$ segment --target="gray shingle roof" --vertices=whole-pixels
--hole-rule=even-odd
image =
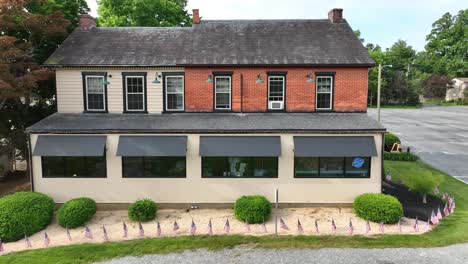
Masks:
[[[212,114],[200,113],[156,114],[82,114],[56,113],[27,128],[27,131],[33,133],[159,133],[242,133],[249,132],[253,133],[294,132],[344,132],[385,131],[379,122],[369,117],[366,113],[249,113],[245,114],[225,113],[216,113]]]
[[[163,28],[147,27],[107,28],[101,27],[93,28],[89,31],[75,30],[43,65],[48,66],[172,66],[205,65],[337,65],[372,66],[374,62],[353,31],[346,21],[339,23],[332,23],[327,19],[315,20],[248,20],[204,21],[200,24],[185,28],[177,27]]]

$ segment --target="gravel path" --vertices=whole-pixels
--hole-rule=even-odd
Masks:
[[[310,263],[333,264],[339,263],[360,264],[365,263],[388,264],[412,263],[437,264],[464,264],[468,263],[468,243],[438,248],[400,248],[378,249],[321,249],[317,250],[301,249],[257,249],[249,247],[239,247],[218,251],[196,250],[198,251],[186,251],[182,253],[174,253],[166,255],[146,255],[142,257],[126,257],[112,260],[102,263],[111,264],[145,264],[168,263],[186,264],[191,263],[221,263],[225,264],[232,263],[252,263],[256,264],[265,263]]]

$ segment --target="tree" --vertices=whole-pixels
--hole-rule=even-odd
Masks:
[[[426,59],[424,62],[425,67],[429,68],[428,72],[440,75],[448,75],[451,77],[464,77],[468,75],[468,19],[468,9],[460,10],[457,15],[453,16],[449,13],[446,13],[439,19],[432,24],[432,29],[430,33],[426,38],[427,43],[425,47],[426,51]]]
[[[432,75],[423,83],[424,91],[424,95],[428,97],[429,98],[436,98],[440,100],[441,101],[445,98],[447,91],[447,89],[451,87],[453,84],[452,80],[447,76],[443,75]]]
[[[157,27],[180,26],[187,26],[191,25],[191,21],[190,16],[185,9],[188,0],[98,0],[98,12],[99,16],[98,21],[99,25],[111,27],[116,26],[150,26]]]
[[[442,175],[436,175],[432,174],[429,170],[428,172],[421,172],[417,173],[410,177],[403,178],[403,183],[411,190],[415,191],[419,193],[423,196],[423,203],[426,204],[427,202],[427,194],[430,194],[434,192],[435,187],[439,186],[443,179]]]

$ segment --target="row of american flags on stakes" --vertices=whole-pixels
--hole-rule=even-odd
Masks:
[[[444,192],[442,198],[447,201],[443,209],[433,210],[430,217],[425,226],[425,230],[429,230],[431,225],[437,225],[442,218],[454,212],[456,206],[454,197]],[[109,236],[105,225],[102,225],[101,230],[103,243],[109,241]],[[197,227],[196,222],[192,219],[189,230],[190,235],[197,235]],[[84,230],[84,236],[89,239],[93,240],[94,238],[93,233],[89,227],[85,225]],[[43,246],[48,247],[51,242],[48,233],[44,230],[43,241]],[[350,218],[347,228],[348,235],[353,235],[355,230],[352,220]],[[127,238],[129,230],[126,223],[122,221],[122,237]],[[228,235],[231,231],[231,226],[228,218],[224,223],[224,233]],[[156,234],[158,237],[164,235],[159,220],[156,224]],[[138,224],[138,233],[139,237],[145,237],[145,231],[140,221]],[[213,235],[213,224],[211,218],[208,223],[207,230],[207,235]],[[286,230],[290,230],[290,228],[282,218],[280,218],[279,225],[280,228]],[[299,219],[298,219],[296,224],[298,233],[305,233],[304,229]],[[319,222],[315,218],[314,227],[314,234],[320,234]],[[31,248],[33,247],[32,243],[26,234],[24,238],[26,248]],[[334,235],[337,231],[337,226],[333,218],[331,221],[331,230]],[[378,233],[385,234],[385,226],[383,222],[380,221]],[[415,232],[420,232],[420,226],[417,217],[413,226]],[[366,221],[365,228],[365,233],[367,234],[371,233],[371,226],[369,221]],[[175,232],[181,228],[175,220],[172,225],[172,231]],[[67,227],[66,229],[66,234],[69,241],[73,241],[72,235]],[[246,221],[245,226],[245,232],[251,232],[251,225]],[[265,222],[264,221],[261,225],[263,234],[268,232]],[[399,220],[396,227],[398,232],[402,232],[401,220]],[[0,237],[0,252],[4,252],[4,244]]]

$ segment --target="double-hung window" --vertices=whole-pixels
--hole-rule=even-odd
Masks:
[[[285,76],[281,76],[272,75],[268,76],[268,109],[271,110],[284,110],[285,94]]]
[[[215,110],[230,110],[231,108],[231,76],[215,76],[214,86],[215,94]]]
[[[333,76],[318,76],[316,79],[316,109],[319,110],[332,110],[332,106],[333,84]]]
[[[85,111],[90,112],[107,112],[107,107],[106,92],[107,86],[106,73],[83,73],[84,91],[84,101]]]
[[[124,106],[125,112],[146,112],[146,73],[123,73],[124,89]]]
[[[166,75],[165,78],[165,111],[184,111],[184,75]]]

